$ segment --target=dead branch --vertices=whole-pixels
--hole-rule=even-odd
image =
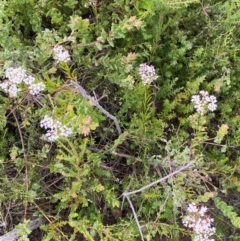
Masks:
[[[13,241],[19,238],[20,234],[21,234],[21,230],[16,228],[6,234],[2,236],[0,236],[0,241]],[[39,218],[38,218],[34,220],[29,222],[28,229],[32,231],[33,230],[37,228],[43,223],[43,219]]]
[[[111,114],[100,105],[99,102],[89,95],[83,87],[78,83],[74,81],[70,81],[70,85],[74,86],[78,93],[82,95],[82,96],[90,101],[95,106],[105,115],[109,118],[113,120],[114,122],[119,135],[122,133],[119,123],[116,117]]]
[[[132,210],[134,217],[135,220],[141,237],[141,240],[144,241],[144,238],[142,232],[142,227],[140,226],[138,218],[133,205],[129,197],[130,195],[138,193],[143,191],[157,184],[162,182],[175,175],[183,171],[184,170],[188,169],[189,167],[193,166],[194,162],[193,161],[191,162],[177,170],[164,177],[153,182],[139,189],[132,191],[128,192],[127,189],[123,194],[123,199],[127,199]]]
[[[169,178],[183,171],[184,170],[188,169],[191,166],[193,166],[194,162],[191,162],[186,165],[175,171],[166,176],[151,183],[139,189],[133,191],[127,192],[126,190],[123,194],[124,197],[134,194],[144,191],[144,190],[153,186],[159,183],[164,181]]]

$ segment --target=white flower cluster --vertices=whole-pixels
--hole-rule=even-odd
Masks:
[[[193,230],[195,234],[194,241],[213,241],[215,240],[210,237],[214,235],[216,231],[215,227],[213,227],[213,224],[214,220],[210,216],[206,214],[207,210],[207,207],[203,206],[199,207],[194,203],[190,204],[187,209],[188,214],[183,219],[183,225],[186,227],[193,229]]]
[[[26,70],[20,67],[15,68],[11,67],[9,68],[7,68],[5,72],[5,77],[7,78],[4,82],[0,84],[0,88],[2,88],[5,92],[9,93],[9,96],[12,97],[17,97],[18,92],[22,90],[17,86],[20,84],[24,83],[28,86],[29,92],[32,95],[37,95],[42,91],[44,90],[45,86],[43,83],[35,83],[35,77],[31,76],[32,75],[27,75]]]
[[[45,86],[43,83],[34,83],[30,85],[29,88],[29,93],[32,95],[37,95],[42,91],[44,90]]]
[[[67,51],[63,48],[64,47],[60,45],[56,45],[53,49],[53,58],[58,62],[56,63],[63,62],[69,62],[71,60],[68,51]]]
[[[158,78],[158,76],[156,74],[154,66],[150,66],[145,63],[142,64],[141,63],[138,71],[144,85],[152,83],[152,82]]]
[[[58,138],[63,137],[67,137],[73,133],[71,129],[64,125],[60,122],[59,121],[55,121],[50,117],[46,115],[45,115],[43,119],[42,119],[40,123],[40,127],[46,129],[47,131],[46,136],[49,141],[52,142],[56,141]]]
[[[216,110],[217,106],[217,100],[215,96],[211,95],[206,91],[201,91],[200,90],[199,95],[193,95],[191,101],[192,102],[195,104],[194,107],[199,114],[203,115],[206,108],[206,106],[208,110],[212,111]]]

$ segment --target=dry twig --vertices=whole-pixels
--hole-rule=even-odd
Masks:
[[[85,98],[89,100],[89,101],[93,103],[93,105],[97,107],[101,112],[109,118],[113,120],[114,122],[119,135],[122,133],[119,123],[116,117],[111,114],[107,111],[100,105],[98,101],[91,97],[82,86],[78,83],[74,81],[70,81],[70,85],[74,86],[79,94],[80,94]]]
[[[193,166],[194,162],[193,161],[191,162],[177,170],[164,177],[157,180],[141,188],[130,192],[126,191],[123,194],[123,198],[126,198],[128,201],[133,213],[134,217],[135,220],[138,227],[139,232],[141,236],[141,240],[144,241],[144,238],[142,233],[142,229],[139,223],[139,221],[133,205],[129,197],[129,196],[143,191],[157,184],[162,182],[175,175],[183,171],[184,170],[188,169],[189,167]]]
[[[20,235],[21,231],[21,230],[16,228],[6,234],[2,236],[0,236],[0,241],[13,241],[18,239]],[[32,231],[33,230],[37,228],[43,223],[43,219],[39,218],[38,218],[34,220],[29,222],[28,229]]]

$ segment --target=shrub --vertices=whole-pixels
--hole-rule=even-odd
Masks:
[[[238,24],[240,3],[236,0],[224,2],[216,1],[174,0],[168,1],[142,0],[96,1],[76,0],[60,1],[10,0],[0,3],[0,42],[1,104],[0,108],[1,156],[0,160],[2,191],[0,197],[3,232],[9,232],[17,223],[22,240],[36,240],[34,231],[29,237],[29,221],[39,217],[44,221],[41,227],[41,240],[153,240],[159,238],[170,240],[180,240],[191,237],[195,240],[201,240],[203,233],[191,225],[208,220],[208,227],[211,231],[207,238],[217,240],[228,238],[239,240],[239,214],[238,203],[240,186],[238,149],[239,145],[239,91]],[[192,221],[183,222],[183,217],[190,217]],[[195,208],[194,212],[187,207],[192,204]]]

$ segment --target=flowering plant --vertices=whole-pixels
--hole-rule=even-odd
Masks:
[[[62,137],[66,137],[70,136],[73,132],[71,129],[61,123],[61,122],[53,120],[54,119],[48,116],[46,114],[43,119],[42,119],[40,123],[40,127],[46,129],[47,131],[46,135],[47,139],[51,142],[55,141],[59,138]]]
[[[20,220],[34,219],[34,214],[45,217],[44,232],[39,239],[52,240],[54,236],[59,240],[121,240],[132,241],[161,239],[166,240],[185,240],[185,235],[194,234],[194,239],[238,239],[236,229],[240,227],[237,202],[240,187],[239,174],[239,158],[240,114],[239,80],[240,67],[238,55],[239,33],[236,22],[240,17],[240,6],[233,0],[218,4],[219,1],[182,0],[82,1],[71,0],[59,1],[31,1],[7,0],[0,3],[0,94],[0,169],[1,195],[0,223],[6,223],[3,231],[9,232]],[[195,198],[197,204],[190,204],[183,219],[184,228],[182,223],[181,208]],[[220,202],[213,202],[216,194]],[[142,193],[136,196],[132,190]],[[111,216],[115,211],[121,215]],[[229,219],[228,226],[223,216]],[[199,203],[208,203],[207,207]],[[207,114],[217,109],[216,113]],[[21,240],[28,240],[25,235]]]
[[[214,220],[207,213],[208,210],[206,206],[204,206],[198,205],[194,203],[190,203],[187,209],[187,214],[183,219],[183,225],[186,227],[193,229],[194,233],[194,241],[213,241],[215,240],[211,238],[215,233],[216,229],[213,225]]]
[[[3,83],[0,84],[0,88],[1,88],[6,92],[8,93],[10,97],[17,97],[18,92],[21,91],[20,84],[24,84],[28,86],[28,90],[31,95],[37,95],[44,90],[45,86],[41,81],[37,83],[35,77],[32,76],[27,74],[25,69],[24,69],[20,67],[15,68],[11,67],[6,69],[5,74],[6,78]]]
[[[71,59],[69,54],[68,51],[67,51],[62,47],[64,46],[57,44],[59,45],[54,46],[53,51],[53,57],[54,59],[57,63],[62,62],[69,62]]]
[[[200,113],[202,115],[206,112],[206,108],[207,109],[211,111],[212,111],[216,110],[217,106],[217,101],[215,96],[211,95],[206,91],[203,91],[203,90],[199,92],[199,95],[193,95],[191,101],[192,102],[194,103],[194,107],[198,113]]]
[[[144,85],[152,83],[152,82],[158,78],[158,75],[157,77],[156,72],[154,66],[150,65],[148,65],[145,63],[141,64],[140,63],[139,69],[138,71],[140,76],[142,80],[142,82]]]

